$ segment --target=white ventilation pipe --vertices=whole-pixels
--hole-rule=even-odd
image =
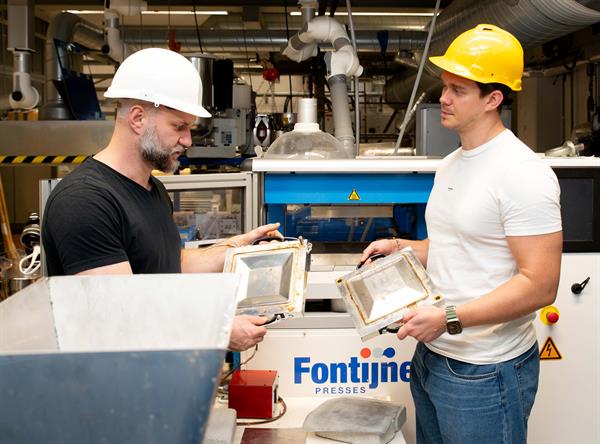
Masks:
[[[303,23],[305,24],[311,21],[315,17],[315,13],[318,6],[318,1],[314,0],[299,0],[298,3],[301,9],[302,19],[303,17]]]
[[[330,42],[336,51],[331,56],[331,75],[335,75],[342,74],[348,76],[354,75],[361,76],[363,69],[359,62],[358,57],[352,46],[351,42],[343,26],[333,18],[325,16],[319,16],[304,25],[303,29],[291,38],[283,52],[288,58],[297,62],[301,62],[317,54],[317,47],[319,43],[326,42]]]
[[[30,70],[31,60],[31,52],[24,50],[12,49],[14,56],[13,87],[8,99],[11,109],[18,109],[29,110],[35,108],[39,102],[40,96],[36,88],[32,86]]]
[[[34,51],[33,46],[34,12],[33,14],[33,0],[10,0],[7,4],[8,32],[8,45],[7,49],[13,53],[13,76],[12,89],[9,95],[2,100],[0,106],[4,109],[19,109],[28,110],[37,106],[40,96],[38,92],[31,82],[31,55]]]
[[[353,76],[360,76],[363,70],[356,53],[344,27],[332,17],[319,16],[304,24],[303,29],[291,38],[283,54],[296,62],[300,62],[316,55],[318,43],[330,42],[336,51],[325,54],[325,60],[327,68],[327,78],[331,95],[335,137],[342,142],[345,151],[351,156],[355,150],[354,144],[355,140],[352,128],[348,99],[347,78]]]
[[[129,51],[121,37],[119,20],[121,15],[126,16],[140,15],[143,11],[147,10],[147,2],[140,0],[105,0],[104,19],[104,30],[106,43],[102,48],[102,52],[107,55],[112,59],[120,63],[129,55]]]
[[[341,142],[346,152],[352,157],[355,155],[355,140],[351,122],[351,116],[349,106],[347,83],[347,77],[342,74],[327,77],[328,83],[331,95],[331,102],[333,114],[334,128],[335,137]]]
[[[102,52],[114,60],[120,63],[124,60],[124,45],[120,37],[119,22],[119,15],[115,10],[109,9],[105,9],[104,14],[104,28],[106,43],[102,48]]]

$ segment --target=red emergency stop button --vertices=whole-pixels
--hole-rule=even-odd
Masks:
[[[557,307],[552,305],[546,307],[541,310],[540,317],[541,322],[547,325],[552,325],[558,322],[560,317],[560,313]]]

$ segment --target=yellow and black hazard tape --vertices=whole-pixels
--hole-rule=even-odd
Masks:
[[[23,164],[48,165],[69,164],[80,164],[90,156],[79,155],[77,156],[43,156],[41,155],[37,156],[7,155],[9,156],[0,155],[0,164],[22,165]]]

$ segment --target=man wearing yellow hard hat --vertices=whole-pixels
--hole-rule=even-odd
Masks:
[[[562,243],[562,230],[559,199],[560,191],[557,179],[550,167],[503,125],[499,111],[510,91],[520,91],[523,68],[523,48],[513,35],[493,25],[480,25],[459,35],[443,55],[429,60],[442,69],[443,92],[440,98],[443,126],[458,132],[462,146],[444,158],[437,170],[426,212],[428,239],[421,241],[377,241],[365,250],[365,256],[377,252],[388,253],[399,247],[412,246],[427,267],[427,271],[445,299],[446,307],[421,307],[405,317],[405,323],[398,333],[400,340],[410,335],[419,341],[412,361],[410,386],[415,404],[417,443],[526,443],[527,424],[538,386],[539,356],[533,320],[535,311],[555,301],[559,278]]]

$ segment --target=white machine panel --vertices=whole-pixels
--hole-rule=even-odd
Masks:
[[[414,411],[408,382],[411,358],[416,342],[411,338],[401,342],[394,334],[386,334],[363,343],[354,328],[348,329],[309,329],[271,330],[260,345],[257,354],[247,365],[247,369],[276,369],[279,373],[279,394],[283,397],[327,397],[349,395],[387,399],[404,404],[407,408],[407,421],[402,430],[407,442],[414,442]]]
[[[600,253],[573,253],[563,255],[560,287],[555,305],[560,310],[560,318],[554,325],[548,326],[539,321],[539,312],[535,322],[540,349],[544,346],[547,338],[551,337],[562,356],[562,360],[542,360],[539,390],[529,424],[529,443],[540,444],[558,443],[588,444],[600,442],[600,362],[600,324],[597,319],[600,315]],[[409,388],[410,362],[416,342],[411,339],[400,341],[392,334],[382,335],[363,344],[354,328],[278,329],[269,332],[256,355],[247,365],[247,369],[276,369],[280,376],[280,393],[281,397],[328,397],[344,395],[372,396],[406,404],[408,420],[402,430],[407,443],[415,443],[414,410]],[[591,280],[580,295],[574,295],[570,288],[573,283],[582,281],[590,275]]]
[[[600,442],[600,253],[565,253],[562,258],[561,279],[555,306],[560,312],[559,321],[552,325],[543,325],[538,312],[535,323],[541,354],[539,389],[529,423],[529,443],[538,444],[560,443],[595,444]],[[571,284],[580,283],[587,277],[591,277],[589,283],[579,295],[571,293]],[[555,347],[544,348],[548,337],[552,339]],[[555,357],[557,352],[561,355],[563,359],[542,359],[546,357]]]

